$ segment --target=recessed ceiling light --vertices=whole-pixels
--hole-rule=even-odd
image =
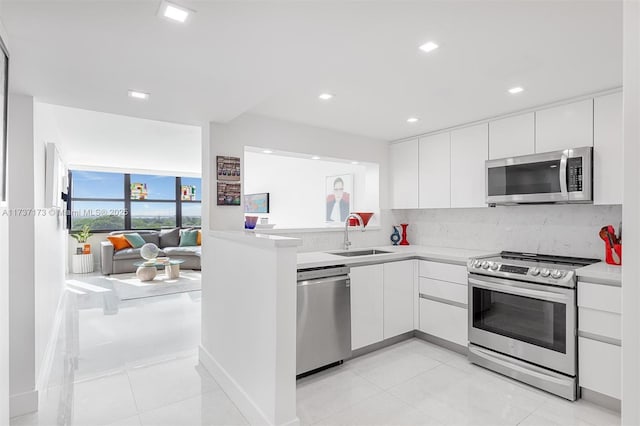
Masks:
[[[321,158],[318,156],[312,156],[311,159],[314,160],[318,160]]]
[[[166,0],[161,2],[161,5],[158,14],[163,17],[177,22],[184,23],[187,21],[192,11],[186,8],[167,1]]]
[[[318,96],[320,100],[329,100],[333,98],[334,96],[332,94],[328,93],[323,93]]]
[[[407,119],[407,122],[410,123],[415,123],[419,121],[419,119],[415,117],[411,117]]]
[[[432,41],[429,41],[420,46],[419,49],[427,53],[437,49],[438,47],[439,49],[439,45]]]
[[[356,165],[360,164],[359,163],[358,161],[352,161],[351,164]]]
[[[508,92],[511,94],[517,94],[523,92],[524,90],[523,88],[518,86],[519,87],[514,87],[509,89]]]
[[[147,93],[133,90],[129,90],[128,93],[129,97],[142,100],[146,100],[149,98],[149,94]]]
[[[270,154],[274,152],[270,150],[263,150],[262,152],[266,154]]]

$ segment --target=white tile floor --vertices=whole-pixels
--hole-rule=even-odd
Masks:
[[[200,292],[193,292],[118,303],[102,300],[103,295],[71,296],[67,318],[48,388],[41,393],[41,408],[38,413],[12,419],[11,425],[141,426],[242,425],[248,423],[223,391],[198,363],[196,349],[199,341]],[[619,415],[583,401],[571,403],[470,364],[462,356],[418,339],[412,339],[347,362],[342,365],[298,381],[297,404],[301,425],[586,425],[620,425]]]

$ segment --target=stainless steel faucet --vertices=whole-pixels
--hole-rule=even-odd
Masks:
[[[365,230],[364,226],[364,222],[361,216],[357,214],[353,213],[350,213],[347,217],[345,221],[344,247],[345,250],[349,250],[350,247],[352,243],[350,242],[348,237],[349,219],[351,218],[355,218],[358,222],[361,227],[362,232],[366,231]]]

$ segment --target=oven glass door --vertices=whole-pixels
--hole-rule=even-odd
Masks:
[[[505,196],[535,194],[560,194],[563,190],[561,186],[560,172],[561,168],[561,159],[559,158],[554,160],[517,164],[498,166],[493,166],[488,169],[487,182],[487,192],[488,196]]]
[[[576,374],[576,302],[575,289],[549,286],[475,274],[469,274],[469,341],[474,344],[572,376]]]
[[[473,327],[478,329],[508,337],[524,342],[561,353],[566,353],[567,345],[566,331],[567,325],[566,305],[558,302],[536,299],[478,287],[473,287]]]

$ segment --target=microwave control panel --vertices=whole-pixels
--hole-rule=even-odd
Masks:
[[[570,192],[581,192],[583,189],[583,176],[582,157],[567,158],[567,190]]]

